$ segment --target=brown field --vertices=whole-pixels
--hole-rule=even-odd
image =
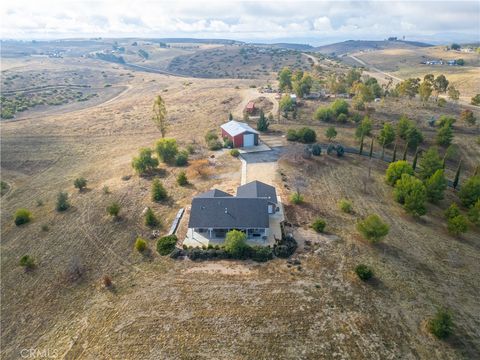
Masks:
[[[81,70],[87,62],[100,71],[116,74],[115,87],[129,87],[126,91],[84,108],[72,108],[63,113],[52,110],[20,120],[1,123],[1,176],[10,187],[1,199],[1,315],[1,358],[18,359],[22,348],[49,349],[64,359],[315,359],[443,359],[476,358],[480,356],[478,291],[479,256],[478,228],[457,239],[447,234],[441,210],[456,198],[451,191],[439,206],[429,206],[429,213],[421,220],[413,220],[392,200],[391,189],[381,179],[386,165],[375,162],[367,193],[363,193],[360,178],[367,164],[353,155],[340,159],[325,156],[309,163],[286,156],[279,161],[280,192],[288,194],[296,173],[308,180],[307,203],[299,208],[287,207],[288,220],[296,226],[292,229],[301,246],[295,257],[301,260],[301,266],[290,266],[280,258],[265,264],[236,261],[197,263],[158,256],[153,239],[147,240],[151,252],[143,257],[132,249],[137,236],[148,238],[151,232],[143,223],[142,210],[150,205],[162,221],[161,232],[166,233],[178,209],[190,203],[192,195],[216,186],[231,191],[240,183],[240,161],[221,151],[213,153],[205,150],[203,137],[207,130],[219,128],[233,109],[235,114],[248,99],[261,98],[250,85],[264,86],[264,79],[208,79],[184,78],[131,71],[133,77],[120,75],[129,72],[115,64],[83,59],[64,59],[70,69]],[[157,175],[168,189],[169,199],[162,204],[150,201],[151,178],[134,175],[130,162],[141,146],[152,146],[161,136],[150,119],[153,96],[160,94],[166,101],[170,125],[167,136],[175,137],[182,148],[191,143],[197,148],[186,170],[192,184],[184,188],[176,186],[175,177],[181,168],[162,166]],[[393,101],[375,105],[374,121],[379,125],[383,121],[394,121],[406,110],[421,126],[425,118],[442,113],[459,114],[460,107],[437,108]],[[389,222],[392,230],[382,245],[371,246],[358,237],[353,225],[356,219],[375,211]],[[422,322],[441,305],[449,306],[454,313],[455,335],[445,343],[426,334]],[[469,173],[480,157],[477,135],[458,123],[456,138]],[[272,125],[273,136],[289,128],[313,123],[310,116],[316,107],[327,102],[311,101],[299,109],[299,118]],[[368,284],[360,283],[351,270],[361,261],[375,267],[376,281]],[[78,257],[85,270],[81,280],[71,284],[65,277],[70,259]],[[33,222],[17,228],[13,223],[13,212],[23,206],[33,211]],[[73,207],[64,213],[54,211],[57,192],[67,190]],[[315,235],[307,226],[316,215],[327,219],[327,235]],[[17,264],[23,254],[32,255],[39,266],[27,274]],[[354,202],[355,215],[346,215],[337,210],[337,201],[345,196]],[[353,126],[337,127],[339,142],[353,145]],[[121,204],[120,220],[112,221],[104,209],[115,200]],[[80,193],[71,184],[78,175],[88,179],[88,189]],[[11,71],[30,70],[32,62],[10,61]],[[113,277],[113,290],[106,290],[100,285],[103,274]],[[322,143],[326,124],[313,124]],[[43,58],[44,64],[57,64],[61,60]],[[214,154],[215,162],[205,159]],[[108,185],[108,195],[101,189]]]

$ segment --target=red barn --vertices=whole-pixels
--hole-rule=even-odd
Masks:
[[[258,145],[258,138],[259,132],[250,127],[248,124],[235,121],[236,120],[232,120],[222,125],[221,124],[222,134],[222,138],[226,138],[230,139],[233,143],[233,147],[246,147]]]

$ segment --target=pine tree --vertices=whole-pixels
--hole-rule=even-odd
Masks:
[[[364,139],[364,135],[362,135],[361,140],[360,148],[359,150],[359,154],[362,155],[363,151]]]
[[[397,147],[397,143],[395,143],[393,153],[392,162],[395,162],[396,160]]]
[[[462,163],[461,159],[458,165],[454,180],[453,184],[453,188],[456,189],[458,185],[459,181],[460,174],[461,168],[461,161]]]
[[[229,113],[229,121],[233,120],[233,116],[232,113]]]
[[[166,199],[167,195],[166,189],[164,187],[161,183],[159,179],[155,179],[152,184],[152,192],[151,190],[152,201],[160,201]]]
[[[148,208],[145,214],[145,225],[146,225],[150,227],[154,227],[158,225],[159,223],[159,222],[151,208]]]
[[[419,150],[418,146],[415,152],[414,158],[412,163],[412,167],[414,171],[416,168],[418,156]]]

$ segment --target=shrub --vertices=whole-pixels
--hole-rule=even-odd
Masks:
[[[383,239],[387,235],[389,231],[389,225],[382,221],[382,220],[377,214],[372,214],[357,223],[357,229],[361,234],[365,238],[372,243],[376,243]]]
[[[373,276],[373,271],[369,266],[362,264],[360,264],[355,267],[355,272],[362,281],[366,281],[372,278]]]
[[[359,113],[356,112],[351,114],[351,120],[355,123],[359,123],[362,119],[362,115]]]
[[[330,155],[336,150],[336,146],[333,144],[329,144],[327,147],[327,154]]]
[[[221,141],[212,139],[207,144],[208,149],[212,151],[216,151],[222,149],[223,147]]]
[[[337,120],[339,123],[343,123],[343,124],[347,122],[348,121],[348,117],[347,115],[342,113],[337,116]]]
[[[158,166],[158,160],[152,157],[152,150],[148,148],[141,148],[140,152],[138,157],[134,157],[132,161],[132,166],[137,173],[141,175],[147,173],[145,172],[151,171]]]
[[[106,185],[104,186],[103,186],[102,190],[105,195],[109,194],[110,192],[110,190],[108,186]]]
[[[234,157],[239,157],[240,153],[238,149],[231,149],[230,151],[230,155]]]
[[[246,242],[247,237],[245,233],[241,231],[237,230],[232,230],[227,233],[225,240],[225,244],[224,247],[227,253],[234,258],[239,259],[244,259],[248,257],[250,250],[250,248]]]
[[[273,257],[273,252],[271,248],[267,246],[262,246],[256,245],[251,247],[251,254],[252,260],[256,261],[257,262],[265,262],[272,259]]]
[[[107,275],[104,275],[102,278],[102,282],[104,287],[106,288],[110,288],[112,285],[113,284],[112,281],[111,277]]]
[[[224,138],[223,141],[224,142],[223,145],[224,148],[233,148],[234,145],[232,140],[228,138]]]
[[[160,255],[164,256],[168,255],[175,249],[176,245],[178,239],[177,239],[176,235],[170,235],[162,237],[157,241],[157,251]]]
[[[335,113],[334,112],[331,108],[325,107],[318,107],[314,114],[314,119],[317,120],[325,122],[330,122],[334,121],[335,117]]]
[[[25,255],[20,258],[19,263],[20,266],[24,267],[25,271],[27,271],[32,270],[35,266],[35,262],[33,258],[29,255]]]
[[[459,192],[459,196],[464,206],[469,207],[473,206],[480,198],[480,174],[475,176],[470,177],[464,184],[463,183]]]
[[[41,230],[44,232],[48,232],[49,230],[49,226],[46,224],[42,224],[41,226]]]
[[[192,144],[188,144],[186,148],[189,154],[194,154],[195,152],[195,146]]]
[[[419,172],[419,175],[422,180],[425,180],[429,178],[438,170],[443,168],[443,162],[441,158],[438,153],[438,151],[435,147],[431,147],[422,155],[420,159],[419,164],[421,168]]]
[[[457,205],[454,203],[453,203],[445,210],[444,215],[446,219],[449,219],[455,217],[461,214],[459,209]]]
[[[109,205],[106,209],[107,213],[111,216],[115,218],[117,218],[121,208],[120,206],[117,202],[113,202],[113,203]]]
[[[444,195],[443,194],[447,186],[447,181],[444,176],[444,169],[439,169],[429,178],[425,182],[426,192],[428,200],[435,203],[443,199]]]
[[[167,163],[172,163],[176,157],[178,152],[178,148],[176,140],[172,138],[161,138],[156,144],[155,149],[158,157],[162,162]],[[187,157],[188,159],[188,154]]]
[[[323,233],[325,228],[326,224],[325,220],[321,219],[322,218],[317,218],[313,223],[311,226],[317,233]]]
[[[68,194],[64,192],[61,192],[57,194],[56,210],[60,212],[65,211],[69,208],[70,208],[70,204],[68,198]]]
[[[339,207],[342,212],[351,214],[352,212],[353,214],[353,209],[352,204],[351,202],[345,199],[341,199],[339,202]]]
[[[290,197],[290,201],[294,204],[299,204],[303,203],[304,199],[303,195],[297,192],[293,192]]]
[[[151,208],[147,208],[146,212],[145,213],[145,225],[149,227],[154,227],[158,225],[159,225],[159,221]]]
[[[445,107],[447,103],[447,101],[443,98],[439,98],[437,101],[438,108],[439,107]]]
[[[343,146],[341,145],[337,145],[336,148],[336,152],[338,157],[340,157],[344,156],[345,151]]]
[[[478,226],[480,226],[480,199],[476,201],[475,205],[470,208],[468,212],[468,217],[470,221],[474,224]]]
[[[178,153],[175,159],[175,165],[178,166],[184,166],[188,164],[188,152],[184,150]]]
[[[143,252],[145,251],[147,247],[147,243],[145,239],[138,237],[140,238],[137,238],[134,246],[137,251],[139,252]]]
[[[274,255],[280,258],[287,258],[291,256],[295,251],[297,247],[297,243],[295,239],[291,235],[287,235],[284,237],[275,244],[274,247],[273,251]]]
[[[263,132],[267,131],[270,124],[268,120],[266,118],[263,111],[261,111],[260,114],[259,118],[257,122],[257,130]]]
[[[438,129],[436,136],[436,142],[437,144],[442,146],[446,146],[450,145],[453,138],[453,133],[452,129],[450,125],[447,124]]]
[[[297,131],[298,141],[302,142],[303,143],[312,143],[316,141],[316,134],[314,130],[305,126]]]
[[[473,105],[480,106],[480,94],[477,94],[471,98],[471,104]]]
[[[152,183],[152,187],[151,194],[152,201],[156,201],[156,202],[164,200],[167,198],[167,192],[163,185],[162,184],[159,179],[154,179]]]
[[[208,143],[212,140],[218,140],[218,136],[216,132],[213,130],[211,130],[207,132],[205,136],[205,142]]]
[[[395,131],[394,127],[390,124],[389,123],[385,123],[379,134],[378,139],[379,144],[387,146],[391,144],[395,139]]]
[[[178,175],[176,180],[178,185],[180,186],[184,186],[188,185],[188,180],[185,171],[181,171]]]
[[[433,318],[429,320],[427,326],[429,331],[439,339],[444,339],[451,335],[453,330],[453,324],[451,312],[446,309],[439,309]]]
[[[403,174],[400,180],[395,183],[394,196],[396,201],[403,205],[404,209],[409,213],[415,216],[420,216],[425,214],[426,212],[425,202],[427,197],[426,193],[426,189],[423,183],[418,179],[413,176],[407,174]]]
[[[31,212],[27,209],[23,208],[16,210],[14,217],[14,221],[17,227],[18,226],[28,223],[32,220],[32,216]]]
[[[390,163],[387,169],[385,179],[388,184],[393,186],[402,176],[404,174],[413,175],[414,171],[412,167],[407,161],[402,160]]]
[[[460,115],[460,120],[470,126],[474,126],[476,123],[476,119],[472,111],[468,109],[466,109],[462,111]]]
[[[74,180],[74,187],[78,189],[81,191],[85,188],[87,184],[87,180],[85,178],[81,177]]]
[[[326,129],[325,135],[329,141],[333,140],[337,135],[337,132],[334,127],[330,127]]]
[[[335,115],[337,117],[342,114],[346,116],[347,114],[348,116],[349,109],[348,111],[349,105],[345,100],[341,99],[336,99],[331,105],[331,109]]]
[[[457,236],[468,231],[468,227],[466,218],[462,215],[458,215],[453,217],[448,218],[447,223],[447,228],[449,232],[450,233],[455,236]]]
[[[286,137],[288,141],[298,141],[298,137],[299,138],[296,131],[293,129],[289,129],[287,132],[287,133]]]
[[[320,156],[321,154],[321,148],[320,144],[314,144],[311,149],[312,155],[316,156]]]
[[[365,136],[367,136],[371,134],[372,126],[373,128],[373,123],[371,119],[367,116],[365,116],[361,122],[357,127],[356,129],[355,136],[359,139]]]

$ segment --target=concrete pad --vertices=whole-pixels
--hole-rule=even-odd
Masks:
[[[263,143],[258,144],[260,145],[254,146],[241,148],[237,148],[241,154],[248,153],[253,153],[258,152],[269,151],[272,149]]]

